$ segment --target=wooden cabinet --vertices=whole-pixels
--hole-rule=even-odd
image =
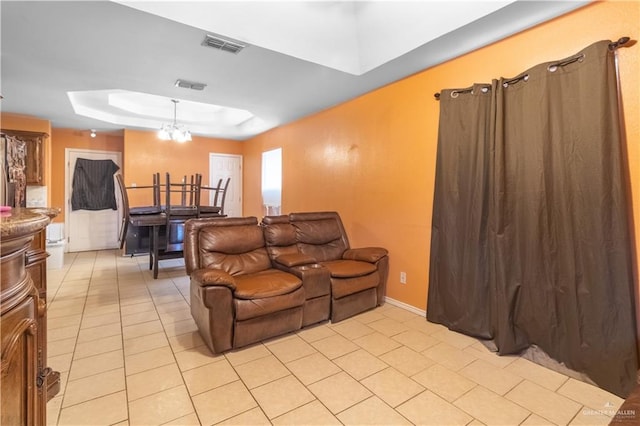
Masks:
[[[45,166],[44,145],[44,140],[47,135],[43,135],[25,139],[27,149],[26,168],[27,185],[45,185],[44,164]]]
[[[27,185],[37,185],[41,186],[46,185],[45,176],[45,167],[46,163],[45,150],[45,141],[48,136],[46,133],[14,130],[7,130],[3,129],[2,132],[8,136],[12,136],[26,143],[26,168],[25,172]]]
[[[44,243],[43,232],[50,219],[49,215],[40,213],[36,210],[15,208],[10,214],[0,216],[0,238],[3,242],[0,246],[0,372],[0,425],[46,425],[46,403],[59,389],[59,375],[47,367],[46,346],[46,252],[42,247]]]
[[[36,299],[33,293],[22,299],[18,305],[6,313],[2,312],[2,319],[0,330],[2,336],[1,387],[1,423],[8,425],[28,425],[41,424],[36,421],[39,414],[36,407],[37,403],[37,340],[38,334],[35,303]]]

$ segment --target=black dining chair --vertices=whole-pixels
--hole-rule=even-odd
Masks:
[[[192,176],[188,182],[186,176],[179,182],[171,182],[170,174],[166,172],[165,191],[165,209],[166,221],[165,240],[162,248],[164,253],[179,252],[180,256],[184,246],[184,223],[189,219],[198,217],[198,209],[200,186],[200,180],[197,176]]]
[[[218,180],[217,186],[213,187],[205,186],[200,186],[201,193],[200,194],[200,203],[198,207],[198,217],[224,217],[226,216],[224,208],[229,185],[231,178],[227,178],[223,187],[223,180],[222,178]],[[202,191],[206,192],[209,191],[209,197],[202,197]],[[210,199],[213,198],[213,203],[204,203],[202,200]]]
[[[131,216],[136,215],[152,215],[161,213],[161,207],[159,201],[159,195],[160,191],[159,180],[154,174],[153,184],[148,186],[136,186],[126,187],[124,181],[122,174],[118,172],[115,177],[122,201],[122,217],[119,235],[119,248],[123,249],[127,236]],[[153,205],[131,207],[129,201],[128,190],[144,190],[151,189],[153,194]]]

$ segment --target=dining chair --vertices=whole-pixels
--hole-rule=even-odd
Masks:
[[[186,176],[179,182],[171,182],[170,174],[166,172],[165,191],[165,205],[166,225],[164,242],[162,248],[163,253],[182,252],[184,245],[184,224],[187,219],[198,217],[199,190],[200,179],[196,176],[192,176],[188,182]]]
[[[161,207],[159,203],[159,183],[154,175],[153,184],[148,186],[136,186],[126,187],[124,181],[123,175],[121,173],[117,173],[115,177],[122,201],[122,217],[119,235],[119,248],[123,249],[126,240],[129,227],[130,219],[131,215],[146,215],[161,214]],[[131,207],[129,201],[128,190],[140,190],[142,189],[151,189],[153,194],[153,205]]]
[[[215,187],[205,186],[201,185],[199,193],[198,214],[198,218],[211,217],[222,217],[221,208],[217,203],[218,197],[222,187],[223,180],[221,177]],[[198,175],[201,183],[202,177],[203,176]],[[213,199],[213,202],[203,200],[210,200]],[[206,193],[203,196],[203,191]]]
[[[224,181],[222,178],[218,180],[217,186],[213,187],[204,186],[200,186],[201,190],[213,192],[213,197],[203,197],[200,193],[200,199],[201,201],[198,208],[198,217],[223,217],[227,216],[225,213],[225,208],[226,194],[227,194],[231,178],[229,177]],[[202,203],[202,199],[210,199],[213,198],[213,202],[211,205]],[[223,181],[225,182],[223,186]]]

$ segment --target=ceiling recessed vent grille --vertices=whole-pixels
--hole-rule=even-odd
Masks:
[[[201,91],[206,87],[206,84],[202,83],[192,82],[180,79],[177,79],[175,83],[176,88],[177,87],[184,88]]]
[[[201,45],[221,50],[235,54],[239,53],[246,45],[233,41],[221,38],[213,35],[207,34]]]

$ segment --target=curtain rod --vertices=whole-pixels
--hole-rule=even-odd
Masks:
[[[608,44],[608,48],[612,51],[617,49],[617,48],[625,46],[630,41],[630,37],[625,36],[620,38],[616,41]],[[459,93],[467,93],[472,91],[472,89],[463,89],[455,92]],[[439,101],[441,96],[440,91],[434,94],[435,100]],[[557,64],[561,66],[570,62],[568,61],[564,61]],[[573,62],[579,58],[574,59],[570,61]]]

